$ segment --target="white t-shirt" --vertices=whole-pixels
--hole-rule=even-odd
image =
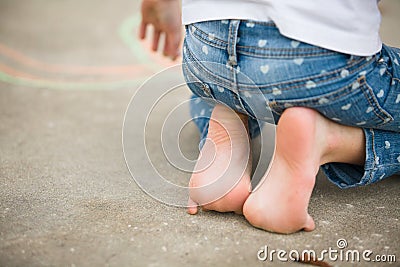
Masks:
[[[382,44],[379,34],[381,17],[376,0],[182,0],[182,13],[183,25],[202,21],[228,19],[237,19],[261,21],[273,20],[282,34],[290,38],[339,52],[362,56],[370,56],[380,51]]]

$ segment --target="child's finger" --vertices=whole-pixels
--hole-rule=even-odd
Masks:
[[[187,212],[192,215],[193,215],[197,214],[198,210],[198,204],[195,202],[189,197],[188,202]]]
[[[165,40],[163,52],[163,55],[168,57],[172,59],[173,60],[175,60],[177,56],[176,51],[175,51],[173,42],[171,42],[171,36],[168,34],[167,33]]]
[[[152,49],[153,51],[157,51],[160,37],[161,32],[155,29],[154,30],[153,36]]]
[[[139,28],[139,38],[141,39],[145,39],[146,37],[146,33],[147,23],[145,23],[142,21]]]
[[[164,55],[165,55],[169,56],[172,60],[176,59],[180,54],[180,46],[179,48],[180,42],[180,37],[178,34],[172,33],[170,33],[166,35],[164,49]]]
[[[164,56],[168,56],[171,57],[172,55],[170,53],[170,35],[167,33],[166,32],[165,37],[163,49],[163,54]]]

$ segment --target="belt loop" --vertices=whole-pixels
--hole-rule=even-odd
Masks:
[[[230,20],[229,28],[228,41],[228,45],[227,50],[229,58],[227,64],[227,65],[231,67],[232,75],[232,79],[231,88],[230,88],[233,94],[236,110],[240,112],[245,112],[246,110],[243,102],[241,98],[238,90],[237,77],[238,70],[233,67],[238,66],[237,59],[237,53],[236,48],[239,36],[238,35],[240,23],[240,20]]]
[[[240,21],[241,20],[230,20],[229,28],[228,43],[228,53],[229,57],[228,64],[231,66],[235,66],[237,65],[237,61],[236,48],[238,36],[238,32]]]

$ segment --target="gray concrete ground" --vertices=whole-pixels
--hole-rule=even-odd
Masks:
[[[324,176],[319,176],[310,206],[310,211],[316,221],[317,229],[309,233],[302,232],[287,236],[270,233],[253,228],[240,215],[203,212],[196,216],[188,216],[183,209],[164,205],[152,199],[137,186],[127,170],[122,152],[121,133],[124,112],[131,97],[141,82],[155,71],[161,69],[166,64],[144,51],[134,38],[137,21],[138,2],[125,0],[111,1],[42,1],[38,0],[24,1],[1,0],[0,6],[0,266],[258,266],[287,264],[296,266],[301,264],[279,262],[275,256],[274,262],[262,262],[257,259],[257,251],[266,245],[271,249],[298,250],[313,249],[319,252],[325,249],[337,249],[337,239],[347,239],[348,249],[372,250],[375,256],[393,254],[400,258],[400,211],[398,206],[400,190],[398,177],[393,177],[375,185],[347,190],[340,190],[328,182]],[[399,24],[400,1],[384,1],[382,8],[384,15],[382,34],[385,41],[400,47]],[[183,137],[182,146],[190,154],[196,154],[195,132],[189,129],[189,136]],[[350,266],[347,262],[329,261],[331,265]],[[158,153],[157,148],[149,145],[150,154]],[[154,159],[160,166],[165,159],[161,156]],[[389,263],[375,263],[370,266],[384,266]]]

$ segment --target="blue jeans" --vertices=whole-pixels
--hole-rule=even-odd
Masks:
[[[187,26],[183,52],[183,71],[189,87],[194,94],[191,109],[191,114],[200,130],[202,140],[207,136],[208,118],[213,107],[218,101],[227,105],[236,111],[248,115],[250,134],[253,139],[259,132],[258,120],[277,123],[281,115],[286,108],[298,106],[312,108],[337,123],[363,128],[366,139],[366,160],[364,166],[359,166],[342,163],[331,163],[323,165],[322,169],[330,180],[341,188],[351,187],[373,183],[400,172],[400,49],[384,46],[380,52],[370,57],[363,57],[339,53],[284,37],[272,22],[260,22],[237,20],[199,22]],[[204,117],[198,118],[199,114]]]

